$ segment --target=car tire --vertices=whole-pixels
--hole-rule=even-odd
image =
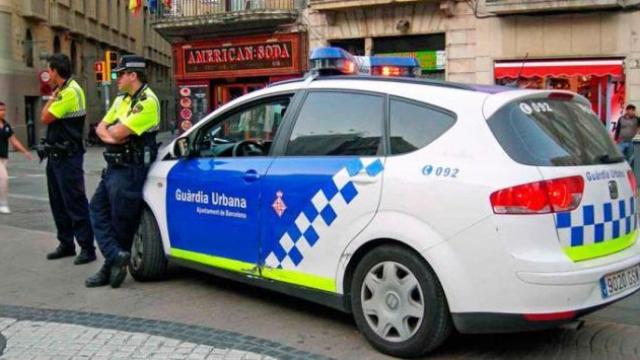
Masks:
[[[141,220],[133,240],[131,255],[131,260],[129,264],[129,270],[133,278],[138,281],[148,281],[161,280],[166,276],[168,265],[168,261],[164,251],[160,233],[155,217],[149,209],[145,208],[142,213]]]
[[[400,246],[390,245],[383,245],[372,250],[363,257],[356,267],[351,284],[351,295],[352,310],[358,327],[368,341],[381,352],[398,357],[419,357],[433,350],[443,343],[450,334],[453,328],[446,298],[438,279],[428,264],[415,253]]]

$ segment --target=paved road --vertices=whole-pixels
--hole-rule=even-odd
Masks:
[[[99,346],[94,343],[86,349],[87,332],[101,338],[110,334],[120,340],[159,337],[170,344],[164,347],[208,349],[207,357],[222,359],[274,357],[279,358],[330,357],[340,359],[386,359],[365,342],[349,316],[320,306],[283,295],[179,268],[172,268],[170,280],[156,283],[137,283],[128,278],[121,289],[102,288],[89,290],[84,288],[83,281],[100,267],[98,263],[75,267],[70,259],[48,262],[43,255],[55,246],[54,228],[48,205],[42,164],[26,162],[16,154],[11,154],[10,166],[12,215],[0,217],[0,324],[0,335],[0,355],[4,351],[3,358],[16,358],[46,350],[50,356],[54,353],[44,346],[33,348],[38,341],[24,337],[30,327],[42,327],[61,334],[67,332],[81,334],[71,339],[57,339],[50,344],[54,349],[65,343],[79,351],[66,358],[89,358],[85,351],[103,352],[112,351],[108,357],[115,357],[116,351],[108,341]],[[590,316],[581,330],[563,329],[534,333],[504,335],[454,336],[432,358],[538,358],[545,357],[640,359],[640,293],[627,299]],[[103,164],[99,149],[90,149],[86,158],[87,192],[93,194]],[[169,352],[151,353],[155,342],[128,346],[128,352],[117,353],[125,358],[138,358],[144,354],[162,357],[189,358],[183,354]],[[146,324],[144,319],[157,321],[141,327],[130,326],[136,323]],[[205,352],[187,354],[196,358]],[[193,333],[196,337],[178,336]]]

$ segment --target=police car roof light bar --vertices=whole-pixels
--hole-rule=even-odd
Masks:
[[[310,56],[310,70],[320,75],[352,74],[357,73],[358,67],[354,57],[349,53],[341,48],[333,47],[321,47],[313,50]]]

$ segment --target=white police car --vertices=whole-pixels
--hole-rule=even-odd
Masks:
[[[380,351],[397,356],[417,356],[438,347],[454,329],[464,333],[515,331],[546,328],[570,321],[629,295],[640,289],[640,248],[636,218],[636,179],[583,97],[567,92],[520,90],[369,76],[324,76],[278,84],[247,95],[221,107],[161,152],[151,169],[144,191],[147,207],[135,240],[130,272],[137,280],[150,280],[163,276],[167,260],[276,290],[353,313],[362,334]],[[350,68],[343,63],[329,62],[333,67]]]

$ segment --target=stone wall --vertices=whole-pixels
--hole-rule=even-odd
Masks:
[[[448,17],[440,10],[438,1],[422,1],[414,3],[397,5],[347,9],[328,13],[308,10],[303,14],[309,30],[310,49],[327,45],[330,40],[361,38],[365,38],[365,53],[371,53],[371,38],[391,36],[420,35],[444,33],[446,42],[447,62],[446,74],[448,80],[475,82],[475,55],[476,33],[475,26],[476,20],[470,7],[464,2],[458,2],[454,4],[453,17]],[[396,26],[401,20],[408,20],[410,26],[404,32]]]

